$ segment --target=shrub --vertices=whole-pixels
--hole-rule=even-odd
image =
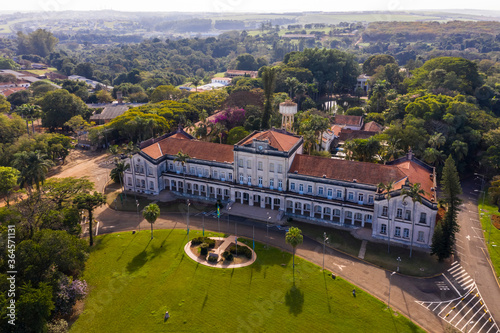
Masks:
[[[226,261],[231,261],[233,260],[233,256],[230,252],[226,251],[224,251],[224,253],[222,255]]]
[[[208,244],[208,248],[214,248],[215,246],[215,240],[205,237],[200,236],[192,239],[191,244],[194,246],[204,243]]]
[[[211,253],[208,257],[207,259],[209,262],[216,263],[218,260],[218,255],[214,253]]]
[[[245,246],[242,246],[238,245],[237,247],[238,251],[237,251],[240,256],[242,254],[249,259],[253,258],[252,257],[252,250]],[[229,252],[233,254],[236,254],[236,247],[235,245],[231,245],[229,249]]]
[[[208,253],[209,244],[205,243],[202,243],[200,246],[200,254],[203,255],[207,255]]]

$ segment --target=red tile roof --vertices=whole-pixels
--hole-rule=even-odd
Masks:
[[[365,123],[362,128],[363,131],[378,132],[382,132],[384,128],[383,126],[373,121],[370,122],[366,123]]]
[[[325,178],[351,182],[355,179],[357,183],[376,185],[382,182],[386,183],[390,181],[400,181],[406,177],[405,173],[397,167],[388,165],[334,159],[307,155],[297,154],[290,168],[290,173],[297,171],[298,174],[315,177],[323,177],[325,174]]]
[[[413,184],[420,183],[421,187],[425,192],[423,196],[429,200],[431,200],[434,194],[434,192],[430,190],[434,185],[434,183],[430,176],[431,172],[424,167],[420,165],[413,161],[407,160],[393,165],[396,167],[408,177],[410,183]]]
[[[358,139],[367,139],[379,133],[377,132],[372,132],[359,130],[355,130],[347,129],[343,128],[338,136],[340,142],[344,142],[349,140]]]
[[[254,132],[249,136],[238,143],[238,145],[247,145],[252,143],[254,139],[265,141],[263,140],[267,140],[270,146],[275,148],[281,151],[289,151],[299,142],[301,138],[292,134],[286,134],[276,130],[273,129],[262,132]]]
[[[232,163],[234,159],[233,146],[214,143],[176,138],[171,136],[142,149],[142,152],[154,159],[157,159],[165,155],[176,155],[180,150],[194,159]]]
[[[359,116],[339,115],[335,115],[335,124],[341,125],[360,126],[361,126],[363,118],[361,117],[363,116]]]
[[[24,87],[9,87],[11,88],[6,88],[0,89],[0,93],[7,97],[12,94],[19,91],[26,90],[26,88]]]

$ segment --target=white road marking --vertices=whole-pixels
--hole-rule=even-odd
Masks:
[[[450,281],[446,276],[447,275],[443,274],[443,278],[444,276],[445,278],[448,282],[453,288],[460,297],[460,294],[456,288]]]
[[[460,265],[457,266],[449,269],[448,272],[450,272],[452,274],[458,270],[462,268]]]
[[[465,269],[464,271],[463,267],[460,267],[460,270],[456,271],[452,273],[450,272],[453,277],[456,277],[457,275],[461,275],[465,273]]]
[[[444,308],[438,313],[438,317],[448,306],[449,304],[450,306],[451,302],[452,301],[448,302]]]
[[[455,326],[458,327],[458,324],[472,311],[477,304],[478,303],[480,302],[480,299],[478,298],[476,303],[474,303],[467,313],[464,315],[462,317],[456,324]],[[484,303],[482,307],[481,305],[481,308],[484,307]],[[470,299],[472,300],[475,298]]]

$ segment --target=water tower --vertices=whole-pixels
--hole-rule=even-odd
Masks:
[[[292,132],[292,128],[294,121],[294,116],[297,112],[297,104],[291,101],[291,100],[287,100],[284,102],[280,103],[279,107],[279,111],[282,116],[282,129],[284,129],[289,132]]]

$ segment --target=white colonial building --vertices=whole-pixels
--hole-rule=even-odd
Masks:
[[[282,130],[272,129],[264,132],[254,132],[233,146],[199,141],[181,130],[142,143],[140,152],[133,155],[129,161],[131,167],[125,172],[125,186],[127,190],[156,195],[165,190],[189,197],[213,201],[220,200],[225,203],[236,202],[256,207],[279,210],[279,218],[292,217],[298,220],[341,228],[370,228],[374,238],[385,239],[395,243],[408,244],[413,240],[413,245],[425,248],[430,246],[436,219],[437,207],[435,195],[435,174],[434,169],[414,158],[411,152],[406,156],[386,165],[332,159],[302,154],[303,141],[301,137]],[[420,184],[425,193],[415,205],[411,198],[404,198],[401,194],[402,189],[416,183]],[[391,182],[395,184],[388,204],[385,193],[378,191],[378,184]],[[190,156],[183,168],[179,162],[174,162],[175,156],[180,151]]]

